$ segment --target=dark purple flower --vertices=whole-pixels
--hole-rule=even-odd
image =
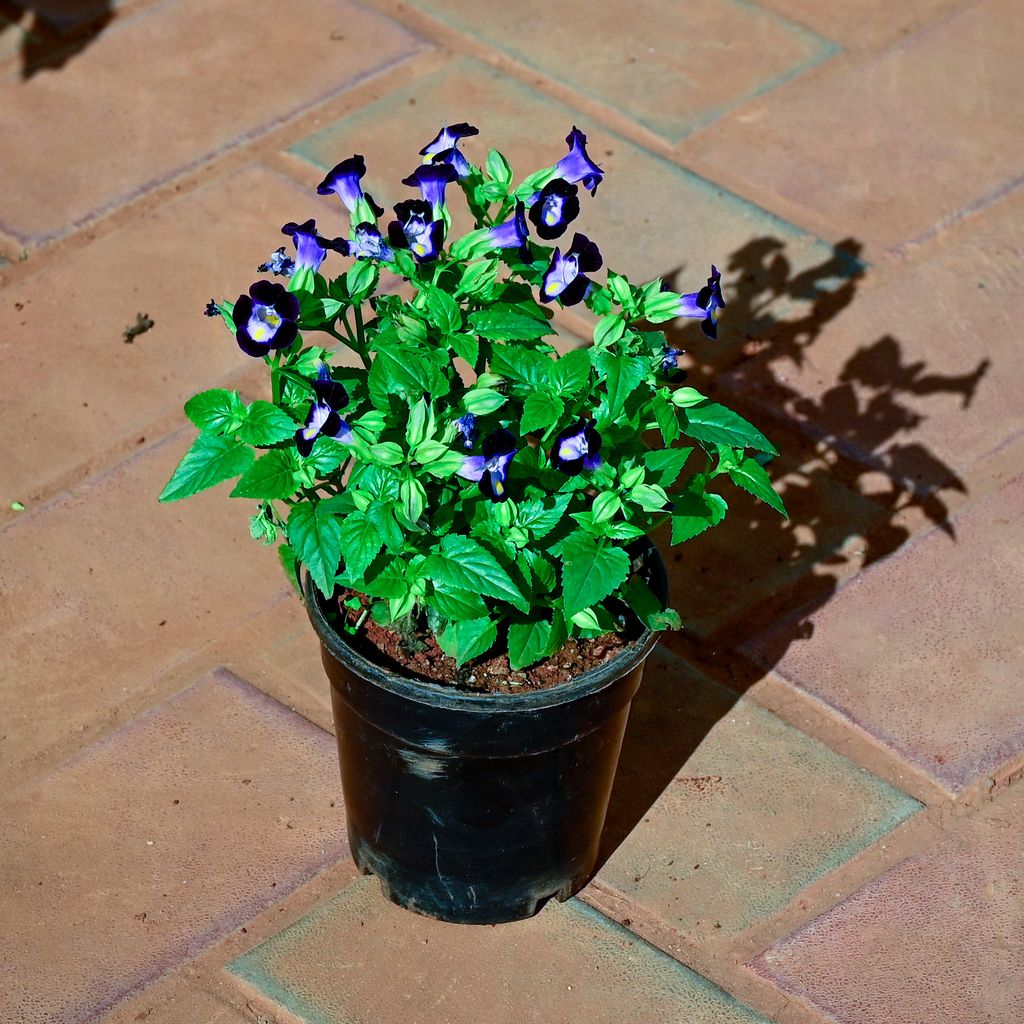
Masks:
[[[577,186],[561,178],[554,178],[537,195],[530,208],[529,215],[541,239],[550,240],[560,237],[572,221],[578,216],[580,209]]]
[[[550,302],[559,297],[564,306],[577,304],[585,298],[590,288],[591,283],[584,273],[599,270],[603,261],[598,247],[584,235],[575,233],[571,246],[564,256],[557,247],[544,274],[539,297],[542,302]]]
[[[660,366],[662,374],[675,382],[680,382],[686,379],[687,375],[687,371],[678,367],[678,357],[685,354],[685,350],[679,350],[668,346],[661,355],[661,364]]]
[[[555,165],[556,174],[570,183],[581,183],[594,195],[604,176],[602,170],[591,161],[586,151],[587,136],[574,125],[565,141],[570,147],[569,153]]]
[[[353,256],[358,259],[377,259],[385,261],[389,261],[394,257],[391,249],[383,240],[381,233],[375,225],[367,222],[358,225],[354,230],[355,239],[349,243],[349,255]]]
[[[461,436],[463,446],[467,451],[471,451],[474,445],[478,435],[478,430],[476,426],[476,417],[471,413],[467,413],[456,420],[455,424],[457,431]]]
[[[472,167],[457,147],[458,141],[466,137],[477,135],[478,129],[466,123],[459,123],[454,125],[443,127],[434,140],[420,150],[420,154],[430,158],[430,163],[447,165],[452,167],[459,179],[470,175]]]
[[[257,267],[257,272],[262,273],[270,272],[278,276],[291,277],[295,271],[295,261],[286,254],[286,250],[283,246],[274,251],[266,262]]]
[[[211,299],[206,306],[204,310],[204,315],[208,317],[215,317],[221,314],[216,300]]]
[[[686,294],[680,297],[677,315],[681,317],[701,319],[701,330],[711,340],[717,339],[717,330],[718,310],[725,307],[720,284],[720,272],[712,264],[711,275],[707,280],[707,284],[699,292]]]
[[[602,443],[601,435],[589,422],[581,418],[575,426],[569,428],[558,435],[551,453],[551,461],[555,467],[570,476],[576,476],[583,470],[593,471],[602,463],[599,454]]]
[[[282,233],[291,236],[296,248],[296,259],[292,270],[300,272],[307,269],[314,273],[318,271],[326,256],[327,248],[348,256],[349,242],[341,238],[327,239],[317,233],[315,220],[311,219],[300,225],[290,221],[282,227]]]
[[[457,474],[466,479],[479,482],[480,491],[493,502],[506,501],[508,496],[505,484],[509,464],[518,451],[513,435],[507,429],[499,428],[493,432],[483,442],[483,456],[470,456],[465,458]]]
[[[234,306],[232,318],[236,331],[236,339],[243,352],[255,357],[264,356],[272,349],[287,349],[295,340],[298,330],[296,322],[299,316],[299,304],[297,296],[290,293],[279,283],[260,280],[251,286],[247,295],[240,295]]]
[[[434,216],[439,217],[445,202],[445,188],[451,182],[457,180],[457,174],[454,168],[447,164],[428,164],[420,166],[409,176],[401,181],[407,186],[419,188],[423,200],[430,204]]]
[[[529,234],[527,228],[524,203],[520,200],[516,205],[513,217],[507,221],[490,228],[487,235],[492,247],[497,249],[518,248],[519,259],[523,262],[529,262],[531,257],[529,246]]]
[[[366,171],[364,158],[359,154],[341,162],[331,170],[317,188],[317,192],[322,195],[337,194],[351,214],[355,212],[360,200],[365,198],[377,217],[384,213],[383,208],[377,206],[370,195],[363,193],[360,182]]]
[[[341,418],[339,411],[348,404],[348,393],[342,384],[333,380],[326,364],[320,363],[317,380],[312,382],[315,398],[310,407],[304,426],[296,431],[295,442],[298,451],[304,457],[310,456],[317,436],[326,436],[345,442],[351,437],[352,431],[348,424]]]
[[[389,223],[388,232],[391,245],[396,248],[408,248],[419,262],[426,262],[436,259],[442,245],[444,236],[444,222],[439,219],[432,219],[432,209],[429,203],[423,200],[408,200],[395,205],[394,209],[398,219]]]

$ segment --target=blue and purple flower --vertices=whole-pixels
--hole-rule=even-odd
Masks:
[[[678,358],[685,354],[686,350],[681,350],[670,347],[666,347],[660,358],[660,368],[662,375],[671,381],[678,383],[684,381],[688,375],[686,370],[679,367]]]
[[[215,299],[211,299],[207,304],[204,310],[204,316],[209,317],[215,317],[220,315],[220,309]]]
[[[308,270],[316,274],[326,257],[328,248],[348,256],[349,244],[347,240],[340,238],[328,239],[317,233],[315,220],[310,219],[300,225],[290,221],[282,227],[281,232],[291,237],[296,248],[296,257],[292,267],[293,273]]]
[[[427,262],[436,259],[443,243],[445,227],[443,220],[433,218],[433,211],[430,203],[422,199],[405,201],[395,205],[394,209],[398,219],[390,223],[388,227],[389,240],[394,248],[408,248],[419,262]]]
[[[236,339],[243,352],[254,357],[266,356],[272,349],[287,349],[294,341],[298,333],[299,303],[296,295],[287,291],[280,283],[261,280],[254,283],[247,294],[240,295],[233,307],[232,318],[236,331]]]
[[[558,469],[570,476],[576,476],[584,470],[593,471],[602,464],[599,454],[602,444],[601,435],[589,422],[581,418],[575,426],[569,428],[558,435],[551,453],[552,464]]]
[[[530,208],[529,215],[540,238],[547,240],[558,238],[563,234],[570,223],[579,215],[580,209],[577,186],[561,178],[554,178],[535,197]]]
[[[290,277],[295,273],[295,261],[286,254],[286,250],[283,245],[273,252],[268,260],[257,267],[257,273],[272,273],[277,276]]]
[[[720,284],[720,272],[712,264],[711,275],[707,280],[706,286],[696,293],[683,294],[680,298],[676,316],[702,320],[701,327],[703,334],[713,340],[717,340],[717,330],[718,310],[725,307]]]
[[[423,163],[442,164],[451,166],[459,179],[469,176],[473,168],[456,146],[462,138],[478,135],[479,130],[465,122],[443,127],[436,137],[420,151],[420,155],[427,158]]]
[[[350,213],[355,213],[358,206],[364,198],[377,217],[384,213],[383,209],[375,204],[371,196],[363,192],[360,182],[366,172],[365,162],[362,155],[354,155],[335,166],[325,177],[316,190],[321,195],[337,194]]]
[[[476,416],[471,413],[467,413],[455,421],[455,425],[457,432],[461,437],[463,446],[467,451],[471,451],[475,443],[479,432],[476,424]]]
[[[393,257],[393,251],[384,241],[380,231],[375,225],[366,222],[358,225],[354,231],[354,239],[348,243],[348,254],[358,259],[376,259],[389,262]]]
[[[557,247],[542,280],[539,297],[542,302],[550,302],[557,298],[566,306],[577,304],[584,299],[590,290],[591,283],[584,273],[599,270],[603,262],[598,246],[584,235],[576,232],[569,250],[563,255]]]
[[[531,256],[529,245],[529,234],[526,222],[525,206],[522,201],[517,201],[513,217],[506,221],[489,229],[486,236],[492,249],[517,248],[520,260],[525,263],[530,262]]]
[[[555,174],[571,184],[580,183],[594,195],[603,178],[603,171],[589,157],[586,151],[587,136],[574,125],[565,141],[570,146],[569,153],[555,165]]]
[[[517,453],[514,436],[506,429],[500,428],[491,433],[483,442],[483,456],[467,456],[457,473],[465,479],[478,482],[481,492],[493,502],[501,502],[507,500],[508,496],[505,484],[509,464]]]
[[[454,168],[450,164],[421,164],[411,175],[401,181],[409,187],[418,187],[423,200],[429,204],[435,218],[440,217],[445,203],[445,189],[448,184],[456,180],[458,176]]]
[[[352,432],[350,426],[340,417],[340,412],[348,403],[349,397],[344,385],[332,379],[327,365],[321,362],[316,380],[312,382],[315,398],[310,407],[304,426],[296,431],[295,442],[298,451],[304,457],[310,456],[317,437],[326,436],[346,443],[350,439]]]

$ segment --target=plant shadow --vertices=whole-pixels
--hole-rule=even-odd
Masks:
[[[20,49],[20,77],[25,81],[45,70],[59,70],[96,40],[113,18],[113,0],[20,0],[15,7],[5,2],[0,9],[0,14],[8,16],[12,23],[19,22],[22,33]]]
[[[730,256],[724,277],[735,280],[717,343],[705,340],[692,320],[666,331],[670,345],[690,353],[689,383],[762,426],[783,454],[773,473],[790,513],[790,520],[734,489],[723,492],[731,507],[722,525],[666,555],[669,578],[685,629],[667,642],[673,653],[654,654],[630,714],[601,844],[600,865],[604,864],[671,784],[685,782],[694,792],[717,783],[713,777],[686,776],[686,765],[708,735],[750,687],[766,676],[795,642],[811,639],[814,613],[830,601],[845,578],[896,551],[910,538],[914,521],[939,528],[956,540],[949,518],[950,495],[967,493],[959,474],[912,434],[923,420],[913,400],[936,394],[957,396],[966,410],[991,364],[986,358],[957,376],[931,373],[923,361],[905,359],[898,339],[887,334],[854,347],[833,380],[821,381],[813,394],[801,394],[789,381],[793,367],[802,367],[827,326],[855,301],[867,269],[858,257],[863,248],[855,238],[844,239],[818,265],[794,272],[781,239],[756,237]],[[740,650],[744,641],[757,635],[757,665]],[[827,345],[835,345],[842,332],[829,332]],[[658,543],[663,553],[669,552],[667,532]]]

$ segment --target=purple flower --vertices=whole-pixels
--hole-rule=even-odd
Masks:
[[[331,170],[317,188],[318,195],[337,194],[351,214],[355,211],[360,201],[365,198],[370,206],[378,217],[385,211],[376,205],[371,196],[363,193],[360,182],[366,171],[364,158],[359,154],[341,162]]]
[[[255,357],[264,356],[272,349],[287,349],[295,340],[298,330],[296,322],[299,316],[299,304],[297,296],[290,293],[279,283],[260,280],[251,286],[247,295],[240,295],[234,306],[232,318],[236,331],[236,339],[243,352]]]
[[[390,247],[384,243],[382,235],[375,225],[368,222],[357,225],[354,232],[355,239],[349,243],[349,255],[353,256],[358,259],[378,259],[384,261],[390,261],[393,257],[393,253]]]
[[[581,418],[576,425],[560,433],[551,452],[551,461],[555,467],[570,476],[576,476],[583,470],[593,471],[602,463],[599,454],[602,443],[601,435],[589,422]]]
[[[204,316],[209,317],[215,317],[221,314],[215,299],[211,299],[206,306],[204,310]]]
[[[564,256],[557,247],[544,274],[539,297],[542,302],[549,302],[558,297],[564,306],[577,304],[585,298],[590,288],[591,283],[584,273],[599,270],[603,261],[598,247],[584,235],[575,233],[571,246]]]
[[[315,220],[311,219],[300,225],[290,221],[281,228],[282,232],[292,238],[296,248],[296,259],[293,265],[293,272],[300,272],[308,269],[312,272],[317,272],[326,257],[328,248],[348,256],[349,246],[347,240],[341,238],[327,239],[317,233]]]
[[[591,161],[586,151],[587,136],[574,125],[565,141],[570,147],[569,153],[555,165],[556,174],[570,183],[581,183],[594,195],[604,176],[602,170]]]
[[[398,219],[389,223],[388,232],[391,245],[396,248],[408,248],[419,262],[427,262],[436,259],[442,245],[444,236],[444,222],[439,219],[432,219],[432,209],[429,203],[424,200],[408,200],[395,205],[394,209]]]
[[[459,179],[464,178],[470,174],[472,167],[457,147],[459,140],[479,133],[477,128],[465,122],[443,127],[436,137],[420,151],[421,155],[430,158],[429,162],[433,164],[444,164],[452,167]]]
[[[561,178],[554,178],[537,195],[530,208],[529,215],[541,239],[549,240],[560,237],[572,221],[578,216],[580,209],[577,186]]]
[[[445,202],[445,188],[451,182],[457,180],[458,175],[452,166],[442,163],[421,165],[409,176],[401,181],[409,187],[418,187],[423,200],[429,203],[435,217],[439,217]]]
[[[338,412],[348,404],[348,393],[342,384],[333,380],[326,364],[320,363],[317,380],[312,382],[315,398],[310,407],[304,426],[296,431],[295,442],[298,451],[304,458],[311,454],[317,436],[327,436],[346,443],[351,436],[351,429]]]
[[[678,367],[678,357],[684,354],[686,350],[679,350],[668,346],[661,355],[660,368],[663,375],[676,382],[680,382],[686,379],[687,375],[687,371]]]
[[[685,294],[680,297],[677,315],[681,317],[702,319],[701,330],[711,340],[717,339],[717,330],[718,310],[725,307],[720,284],[720,272],[712,264],[711,275],[707,280],[706,286],[696,293]]]
[[[290,277],[295,273],[295,261],[290,257],[286,255],[286,250],[283,246],[274,251],[266,262],[257,267],[257,272],[262,273],[271,272],[277,276]]]
[[[457,432],[461,435],[463,447],[468,451],[471,451],[478,435],[478,430],[476,426],[476,417],[471,413],[467,413],[455,421]]]
[[[523,262],[529,262],[531,257],[529,246],[529,235],[527,227],[524,202],[518,201],[516,205],[513,217],[507,221],[493,227],[486,234],[493,249],[518,248],[519,259]]]
[[[505,484],[508,466],[518,451],[513,435],[507,429],[499,428],[493,432],[483,442],[483,456],[470,456],[465,458],[457,474],[466,479],[479,482],[480,491],[493,502],[506,501],[508,496]]]

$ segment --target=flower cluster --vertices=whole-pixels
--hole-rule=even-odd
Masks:
[[[685,385],[684,353],[656,325],[696,318],[704,335],[714,340],[725,303],[720,274],[713,265],[705,285],[692,293],[673,293],[659,278],[640,286],[605,268],[599,244],[579,229],[605,175],[588,154],[586,135],[573,125],[563,156],[517,183],[504,155],[492,149],[481,167],[463,149],[479,130],[460,122],[443,128],[418,151],[421,161],[400,183],[411,191],[386,212],[363,187],[367,166],[360,154],[344,159],[326,174],[316,192],[338,198],[349,219],[344,237],[326,237],[311,218],[281,227],[292,246],[278,248],[257,270],[285,281],[260,278],[233,302],[211,301],[204,312],[228,324],[242,352],[269,365],[272,400],[244,403],[237,393],[219,389],[196,395],[185,409],[201,433],[165,488],[161,500],[176,500],[226,479],[238,478],[231,495],[257,501],[252,535],[269,543],[280,538],[283,564],[293,576],[301,564],[325,596],[341,586],[366,596],[375,619],[386,624],[414,618],[432,628],[442,648],[463,663],[501,644],[517,669],[552,655],[568,638],[600,635],[637,619],[657,629],[678,623],[633,571],[632,545],[664,523],[677,544],[720,522],[728,506],[712,482],[724,477],[784,512],[763,465],[776,452],[762,433],[729,409]],[[598,317],[590,346],[566,349],[555,341],[554,310],[582,304]],[[475,227],[452,239],[452,195],[462,197]],[[398,294],[380,290],[381,272],[404,282]]]

